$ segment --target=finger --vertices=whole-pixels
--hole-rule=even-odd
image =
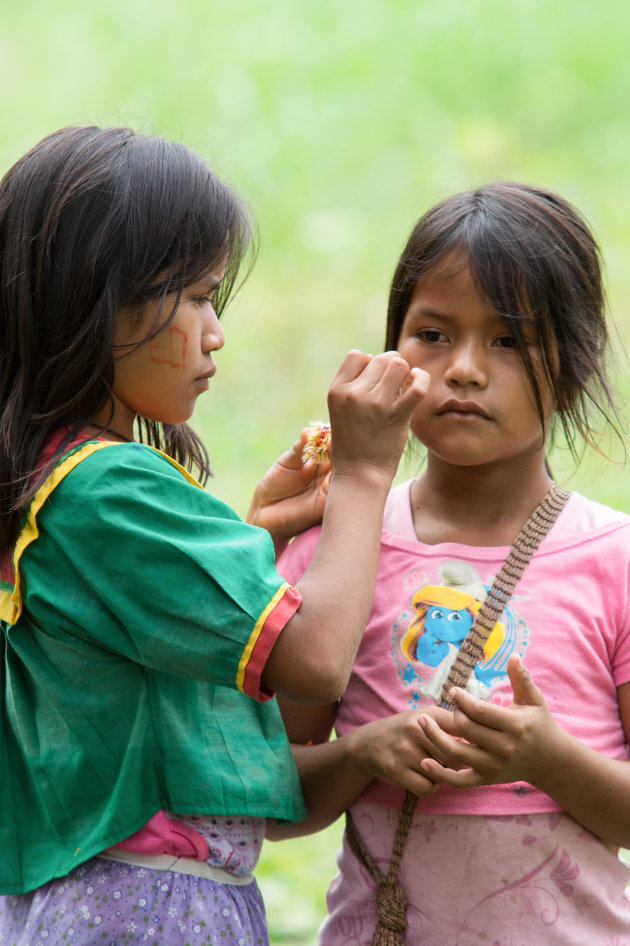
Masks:
[[[450,691],[451,700],[456,704],[453,713],[453,727],[457,736],[487,753],[493,755],[502,751],[506,734],[511,731],[514,720],[513,712],[507,707],[497,706],[477,700],[457,687]],[[468,756],[467,763],[472,765],[477,761],[476,757]]]
[[[404,788],[407,790],[420,797],[425,797],[434,794],[438,786],[435,781],[431,778],[430,774],[426,772],[421,773],[417,772],[413,772],[405,781]]]
[[[357,349],[351,349],[345,357],[333,380],[332,385],[349,383],[356,379],[364,370],[374,357]]]
[[[300,437],[292,446],[291,450],[281,457],[280,460],[286,457],[286,465],[292,468],[298,468],[303,465],[302,458],[302,454],[305,442],[308,436],[308,428],[303,428],[301,432]]]
[[[347,384],[358,385],[366,391],[373,391],[381,388],[386,392],[389,399],[393,398],[409,374],[409,366],[403,357],[394,351],[387,351],[377,355],[365,355],[362,351],[357,354],[363,355],[363,359],[353,357],[356,353],[351,351],[346,358],[333,383],[333,388],[337,384]]]
[[[450,690],[449,695],[455,707],[454,714],[455,727],[457,731],[469,738],[468,734],[462,733],[462,727],[466,726],[468,721],[478,724],[485,728],[493,728],[500,731],[504,728],[505,708],[473,697],[470,693],[458,686]]]
[[[422,745],[425,752],[432,756],[442,764],[457,769],[471,765],[482,760],[483,755],[477,747],[462,739],[444,732],[434,720],[427,716],[422,716],[419,720],[422,736]]]
[[[456,735],[453,711],[437,706],[431,706],[431,713],[423,712],[421,716],[429,715],[437,724],[441,730],[452,735]]]
[[[316,462],[310,460],[306,461],[303,458],[304,447],[313,428],[309,427],[304,427],[301,432],[300,439],[295,442],[290,449],[281,455],[275,462],[275,466],[291,470],[299,470],[306,466],[311,466],[324,467],[319,472],[324,473],[330,465],[330,461],[326,459],[320,460]]]
[[[410,369],[409,374],[399,389],[399,404],[403,409],[412,408],[425,396],[429,388],[431,379],[429,373],[419,368],[415,367]]]
[[[545,703],[542,693],[534,683],[529,673],[525,667],[520,656],[512,654],[508,660],[507,669],[513,692],[513,703],[521,705],[526,705],[539,706]]]
[[[290,469],[300,469],[303,465],[301,457],[304,443],[308,433],[308,428],[304,428],[301,432],[300,439],[296,440],[290,448],[279,456],[274,465]]]
[[[409,375],[410,369],[407,361],[395,351],[388,351],[372,357],[365,365],[362,372],[352,380],[359,381],[369,390],[381,388],[388,393],[392,398],[402,386]]]
[[[473,768],[464,768],[456,770],[443,766],[435,759],[425,758],[421,764],[423,771],[429,779],[437,785],[442,784],[446,784],[458,788],[462,788],[473,787],[484,784],[484,779]]]
[[[426,772],[420,770],[420,764],[421,760],[417,759],[414,764],[399,768],[396,772],[392,772],[390,778],[384,772],[380,777],[392,784],[403,788],[419,796],[426,796],[432,794],[436,789],[436,785]]]
[[[494,730],[478,728],[479,733],[474,740],[460,737],[451,737],[444,733],[431,719],[426,723],[422,723],[425,741],[424,746],[425,751],[445,767],[458,771],[464,768],[471,768],[480,773],[484,773],[484,778],[488,780],[488,773],[496,768],[496,759],[503,756],[502,736]]]
[[[522,740],[524,731],[523,724],[527,718],[524,714],[531,714],[531,709],[515,709],[514,703],[511,707],[494,707],[483,703],[481,707],[475,706],[468,715],[456,707],[454,714],[455,729],[464,740],[476,748],[463,756],[465,761],[479,771],[487,771],[504,765],[511,756],[516,743]],[[478,721],[471,718],[474,712]],[[539,712],[537,707],[534,712]]]

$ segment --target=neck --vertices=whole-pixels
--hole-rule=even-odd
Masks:
[[[412,510],[416,532],[420,540],[429,544],[448,542],[477,546],[503,546],[511,545],[519,531],[550,488],[553,479],[547,473],[542,453],[526,462],[494,464],[485,467],[455,467],[430,456],[426,473],[414,482],[411,493]]]
[[[111,427],[101,427],[97,424],[89,423],[84,428],[85,433],[123,442],[132,442],[134,438],[115,430]]]
[[[102,408],[93,414],[89,423],[85,425],[86,431],[93,432],[126,442],[131,442],[135,438],[133,433],[136,414],[114,395],[111,403],[109,402]]]

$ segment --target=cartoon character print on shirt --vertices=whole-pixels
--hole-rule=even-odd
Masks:
[[[392,627],[391,652],[399,678],[409,694],[408,701],[412,708],[422,703],[440,701],[442,689],[462,643],[471,627],[489,588],[483,584],[476,569],[465,561],[447,560],[438,568],[437,581],[432,582],[426,573],[413,572],[406,576],[405,584],[410,594],[410,607],[402,613]],[[491,691],[507,679],[506,666],[509,655],[514,651],[523,655],[527,645],[528,629],[509,604],[486,640],[482,659],[476,663],[466,688],[479,698],[486,698]]]

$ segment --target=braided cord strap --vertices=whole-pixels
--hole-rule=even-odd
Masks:
[[[450,690],[455,686],[465,688],[475,665],[482,658],[485,644],[527,566],[540,544],[548,533],[568,500],[570,493],[560,488],[554,482],[543,500],[534,511],[520,532],[486,596],[473,624],[461,645],[441,692],[440,705],[451,710],[454,705],[450,699]]]
[[[451,710],[454,705],[450,699],[450,691],[454,686],[465,687],[476,663],[483,657],[483,648],[523,573],[541,543],[552,527],[571,495],[553,483],[544,499],[534,511],[519,534],[485,598],[474,622],[462,643],[442,689],[440,705]],[[359,835],[350,812],[346,811],[346,836],[351,849],[359,861],[370,873],[377,885],[376,896],[377,923],[370,946],[404,946],[404,935],[407,924],[407,899],[398,877],[400,865],[417,798],[412,792],[407,790],[398,823],[388,873],[384,874],[373,859]]]
[[[377,923],[369,946],[404,946],[404,935],[407,925],[407,898],[398,879],[400,865],[417,798],[413,793],[407,791],[398,823],[387,875],[382,872],[372,857],[360,836],[350,812],[346,811],[346,836],[351,849],[359,861],[369,872],[377,885],[375,899]]]

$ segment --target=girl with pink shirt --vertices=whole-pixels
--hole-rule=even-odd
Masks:
[[[426,465],[419,476],[394,488],[386,506],[375,599],[346,692],[338,702],[315,708],[279,700],[305,793],[307,820],[267,831],[273,839],[312,832],[351,812],[319,939],[323,946],[405,943],[409,946],[550,946],[630,946],[629,871],[617,853],[630,845],[630,579],[630,518],[555,485],[546,454],[554,432],[560,432],[577,458],[580,442],[596,445],[600,431],[617,420],[603,366],[608,341],[598,247],[585,221],[567,201],[543,189],[512,183],[497,183],[450,197],[427,212],[416,224],[398,262],[389,296],[387,346],[430,374],[429,391],[412,416],[411,431],[426,448]],[[551,507],[555,507],[533,556],[502,601],[477,651],[466,651],[484,601],[523,527]],[[309,562],[319,534],[316,527],[297,537],[279,564],[288,581],[296,581]],[[468,658],[469,671],[455,687],[453,675]]]

